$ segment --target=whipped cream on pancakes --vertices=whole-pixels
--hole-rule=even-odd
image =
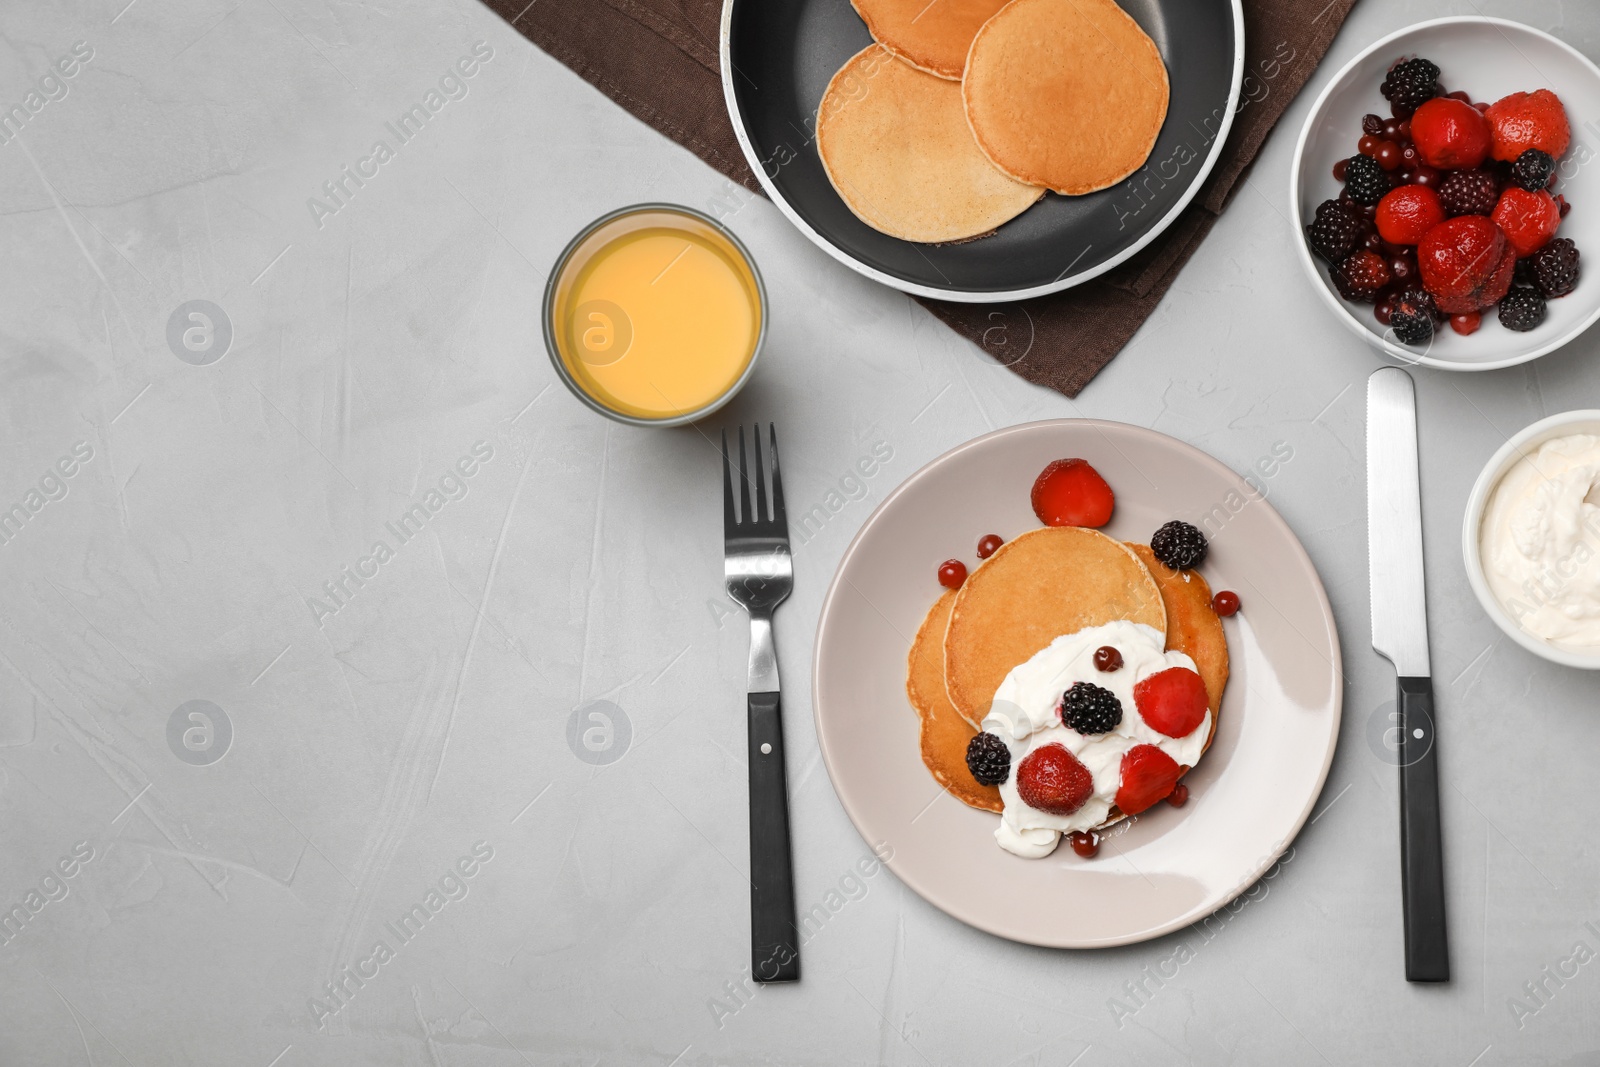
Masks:
[[[1155,745],[1183,767],[1194,767],[1203,751],[1213,723],[1209,709],[1200,724],[1183,738],[1173,738],[1154,730],[1140,715],[1133,692],[1137,682],[1173,666],[1196,670],[1193,660],[1182,652],[1165,650],[1165,635],[1148,625],[1120,620],[1061,636],[1011,671],[999,687],[980,728],[1001,738],[1011,752],[1012,774],[998,787],[1004,808],[995,836],[1001,847],[1023,858],[1043,858],[1056,849],[1061,833],[1096,828],[1107,821],[1121,781],[1122,756],[1137,744]],[[1048,744],[1060,744],[1073,754],[1093,776],[1093,792],[1080,808],[1067,817],[1048,813],[1026,805],[1018,793],[1016,768],[1027,754]],[[1111,691],[1122,704],[1122,722],[1105,734],[1084,735],[1062,724],[1059,711],[1063,695],[1076,682],[1087,682]],[[1119,650],[1124,662],[1119,670],[1104,673],[1095,667],[1095,651],[1105,645]]]

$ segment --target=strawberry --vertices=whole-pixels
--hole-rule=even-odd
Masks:
[[[1455,98],[1439,97],[1427,101],[1418,107],[1411,120],[1411,137],[1425,163],[1433,167],[1443,169],[1469,169],[1477,167],[1488,155],[1491,147],[1491,129],[1483,114],[1471,105]]]
[[[1208,709],[1208,697],[1203,681],[1195,671],[1184,667],[1172,667],[1148,676],[1134,686],[1135,703],[1142,718],[1153,729],[1172,738],[1186,737],[1203,721]]]
[[[1556,232],[1561,220],[1559,207],[1547,191],[1529,192],[1513,185],[1502,193],[1491,217],[1502,229],[1518,257],[1526,257],[1545,245]]]
[[[1419,185],[1406,185],[1392,190],[1380,201],[1375,218],[1376,226],[1382,239],[1394,245],[1414,245],[1432,228],[1445,220],[1446,213],[1439,196],[1433,189]]]
[[[1570,140],[1570,126],[1566,112],[1559,98],[1546,88],[1531,93],[1519,92],[1513,93],[1490,105],[1485,115],[1492,130],[1492,154],[1495,159],[1512,163],[1527,149],[1538,149],[1558,160],[1566,150]]]
[[[1022,759],[1016,769],[1016,787],[1024,804],[1046,813],[1061,816],[1071,815],[1083,806],[1093,791],[1093,777],[1086,767],[1061,744],[1048,744],[1035,749]]]
[[[1032,507],[1040,521],[1047,526],[1078,526],[1095,528],[1105,525],[1110,519],[1115,503],[1114,493],[1100,474],[1085,460],[1078,458],[1051,461],[1036,479],[1031,494]]]
[[[1422,285],[1433,297],[1440,311],[1452,315],[1476,311],[1494,304],[1508,291],[1517,256],[1500,228],[1492,220],[1478,215],[1465,215],[1447,220],[1426,233],[1416,249]]]
[[[1121,778],[1115,802],[1124,814],[1133,815],[1140,813],[1171,794],[1184,769],[1155,745],[1141,744],[1129,749],[1123,756],[1120,770]]]

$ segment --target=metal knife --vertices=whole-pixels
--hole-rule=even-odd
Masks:
[[[1373,647],[1396,668],[1400,775],[1401,850],[1406,979],[1415,982],[1443,982],[1449,979],[1434,711],[1428,648],[1414,383],[1400,367],[1384,367],[1369,376],[1367,433],[1368,529]]]

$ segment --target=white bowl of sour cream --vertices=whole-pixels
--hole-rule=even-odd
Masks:
[[[1491,619],[1518,644],[1549,661],[1575,667],[1600,670],[1600,409],[1561,413],[1529,425],[1506,442],[1482,469],[1469,496],[1463,526],[1463,551],[1469,583]]]

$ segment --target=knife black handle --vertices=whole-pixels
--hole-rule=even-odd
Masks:
[[[1399,724],[1401,847],[1406,979],[1413,982],[1445,982],[1449,977],[1435,727],[1431,677],[1398,677]]]
[[[796,926],[780,696],[778,692],[748,693],[748,726],[752,976],[758,983],[799,980],[799,946]]]

